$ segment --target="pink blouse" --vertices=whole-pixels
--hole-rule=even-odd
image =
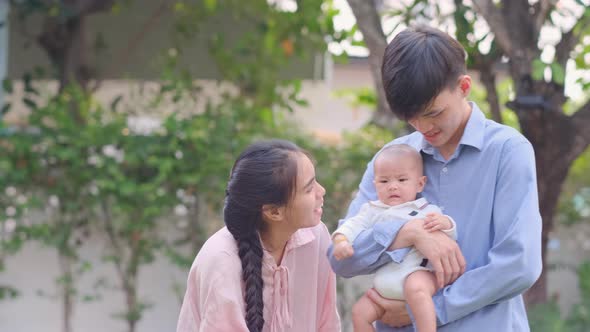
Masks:
[[[262,276],[264,285],[263,292],[264,307],[263,312],[264,322],[263,332],[283,332],[340,331],[340,323],[336,303],[336,281],[325,253],[330,243],[330,236],[325,225],[321,223],[315,227],[298,230],[287,243],[281,264],[277,266],[272,256],[263,250]],[[248,332],[245,317],[244,287],[241,276],[242,270],[236,243],[229,231],[224,227],[209,238],[199,252],[192,266],[188,277],[187,288],[177,326],[177,332],[216,331],[228,331]]]

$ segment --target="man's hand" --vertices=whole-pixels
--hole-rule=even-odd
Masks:
[[[406,223],[400,230],[394,240],[388,248],[388,250],[393,250],[413,246],[423,255],[428,259],[432,266],[437,279],[437,287],[441,288],[455,281],[459,276],[465,272],[466,262],[456,242],[442,232],[429,232],[424,229],[424,220],[420,219],[413,219]]]
[[[439,213],[433,212],[426,215],[424,219],[424,229],[431,232],[442,230],[447,230],[452,229],[453,225],[449,218]]]
[[[412,324],[412,322],[408,313],[405,305],[405,301],[386,299],[381,296],[372,288],[367,291],[367,295],[373,302],[379,306],[384,309],[384,314],[378,319],[382,322],[393,327],[400,327]]]
[[[429,232],[423,229],[416,232],[414,240],[414,245],[418,251],[428,259],[434,270],[437,280],[437,287],[441,288],[455,281],[461,275],[465,272],[466,263],[464,258],[457,243],[442,232]]]

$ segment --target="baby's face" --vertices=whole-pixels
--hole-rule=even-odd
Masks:
[[[422,168],[416,166],[412,158],[385,156],[376,160],[375,167],[375,173],[374,182],[379,200],[384,203],[391,206],[402,204],[416,199],[416,195],[423,190],[427,178],[418,171]]]

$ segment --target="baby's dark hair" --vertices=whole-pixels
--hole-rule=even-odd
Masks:
[[[263,311],[264,304],[263,299],[262,261],[263,253],[259,233],[266,227],[262,215],[262,206],[268,204],[281,206],[287,204],[295,193],[297,176],[297,153],[304,153],[298,146],[288,141],[280,140],[267,140],[254,143],[245,149],[237,159],[234,165],[227,185],[224,209],[224,219],[226,226],[237,242],[238,252],[242,266],[242,278],[245,284],[246,322],[250,332],[261,332],[264,324]]]

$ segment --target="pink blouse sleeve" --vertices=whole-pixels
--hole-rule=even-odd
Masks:
[[[177,332],[226,331],[248,332],[243,305],[240,275],[240,269],[233,266],[232,261],[227,261],[221,257],[216,257],[216,264],[207,264],[207,262],[196,262],[191,269],[188,280],[187,287],[177,326]]]
[[[318,287],[318,290],[324,294],[318,294],[318,300],[323,299],[322,310],[320,318],[319,331],[324,332],[337,332],[341,331],[340,320],[337,307],[336,277],[330,266],[327,256],[327,250],[330,243],[330,235],[325,225],[322,229],[320,237],[320,256],[321,254],[319,273],[321,274],[317,277],[325,279],[325,287]]]

